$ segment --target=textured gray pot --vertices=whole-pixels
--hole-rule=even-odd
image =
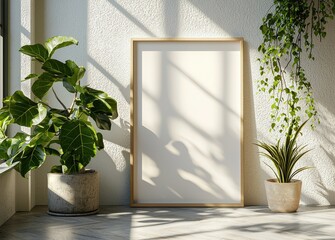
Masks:
[[[293,180],[289,183],[278,183],[276,179],[269,179],[265,181],[265,185],[268,204],[268,207],[274,212],[294,212],[298,209],[300,200],[302,182],[299,180]]]
[[[88,170],[84,173],[80,174],[70,174],[48,173],[48,202],[49,214],[54,215],[67,216],[88,215],[97,213],[99,206],[99,175],[96,171]]]

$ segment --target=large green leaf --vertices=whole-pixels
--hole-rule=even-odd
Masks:
[[[41,62],[45,62],[48,58],[49,54],[47,49],[41,44],[36,44],[32,45],[26,45],[22,47],[21,47],[19,51],[25,54],[35,58],[37,60]]]
[[[42,99],[50,89],[53,85],[53,83],[60,80],[60,78],[56,78],[54,77],[50,74],[45,72],[40,75],[37,80],[33,83],[32,87],[32,91],[36,97],[37,96],[40,99]]]
[[[6,135],[5,133],[7,129],[7,126],[13,121],[12,116],[11,116],[7,106],[6,106],[0,109],[0,140],[6,137]]]
[[[41,131],[34,134],[29,142],[29,146],[41,145],[42,146],[47,146],[55,136],[55,133],[49,131],[49,129],[45,129],[44,131]]]
[[[93,103],[94,107],[92,110],[96,112],[104,113],[108,115],[110,119],[115,119],[118,117],[117,106],[117,101],[109,97],[105,97],[107,98],[100,98],[96,99]]]
[[[93,129],[89,125],[91,123],[80,120],[75,119],[65,123],[61,128],[59,138],[61,146],[65,155],[61,157],[65,161],[69,161],[73,162],[75,160],[85,166],[89,163],[90,159],[96,155],[96,148],[97,150],[96,144],[97,138],[96,134]]]
[[[13,121],[18,124],[22,126],[32,127],[30,126],[35,125],[36,125],[42,121],[45,117],[47,113],[46,109],[42,104],[38,104],[34,102],[25,96],[24,95],[22,91],[16,91],[9,99],[8,107],[9,111],[13,118]]]
[[[55,51],[60,48],[75,44],[76,45],[78,45],[78,41],[72,37],[62,36],[54,36],[56,37],[52,37],[47,40],[46,39],[45,46],[46,48],[49,53],[49,57],[51,58]]]
[[[10,149],[11,143],[10,139],[3,139],[1,140],[0,141],[0,160],[6,160],[9,158],[8,151],[9,147]]]
[[[9,150],[11,156],[15,155],[15,154],[24,144],[28,142],[29,138],[29,135],[23,132],[17,132],[13,138],[11,138],[11,146]]]
[[[36,145],[32,147],[27,146],[24,150],[22,154],[22,155],[16,157],[13,162],[19,161],[20,162],[19,166],[19,170],[20,174],[24,177],[26,173],[41,166],[44,162],[46,158],[46,154],[45,150],[42,146],[38,145]]]
[[[71,76],[73,73],[71,69],[65,64],[55,59],[49,59],[42,65],[42,69],[52,74],[55,74],[59,76]]]
[[[93,112],[92,111],[90,115],[95,122],[98,128],[105,130],[110,130],[111,128],[111,122],[108,116],[108,115],[102,113],[96,112],[98,113]]]
[[[29,142],[29,137],[26,133],[20,132],[19,131],[13,138],[9,138],[5,139],[6,143],[5,142],[5,146],[9,147],[6,150],[7,158],[6,158],[8,166],[12,164],[14,159],[16,156],[20,156],[20,152],[21,154],[25,145],[26,147],[28,140]]]
[[[55,112],[52,113],[52,117],[51,117],[53,125],[55,125],[57,127],[62,127],[63,124],[68,121],[68,119],[64,114],[60,114],[63,112],[59,111],[59,113]]]
[[[61,172],[65,174],[69,174],[78,173],[82,171],[85,167],[88,164],[83,165],[80,158],[72,153],[73,152],[65,152],[61,157],[61,161],[60,161],[62,165],[61,168]]]

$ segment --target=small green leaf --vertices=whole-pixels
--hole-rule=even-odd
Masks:
[[[51,171],[49,172],[54,173],[62,173],[62,165],[56,165],[51,167]]]
[[[76,83],[81,79],[82,79],[85,73],[86,69],[83,67],[78,67],[76,63],[74,61],[68,60],[67,59],[66,64],[71,70],[72,70],[73,74],[72,76],[68,76],[65,80],[73,86],[76,86]]]
[[[60,154],[58,150],[48,147],[46,147],[45,150],[46,154],[49,155],[60,156]]]
[[[104,136],[100,133],[97,133],[97,146],[98,150],[100,150],[104,148],[103,137]]]
[[[75,44],[76,45],[78,45],[78,41],[72,37],[62,36],[56,36],[52,37],[47,40],[46,39],[45,46],[46,48],[50,58],[51,58],[55,51],[60,48]]]
[[[30,74],[22,80],[21,79],[22,82],[27,80],[37,78],[38,76],[38,74],[30,73],[32,74]]]
[[[59,128],[68,121],[68,119],[66,115],[64,115],[65,113],[64,114],[60,113],[53,112],[51,115],[51,119],[53,124],[56,128]],[[66,114],[68,114],[67,111]],[[61,111],[60,109],[59,111]]]
[[[267,26],[263,24],[264,25],[261,25],[260,29],[262,32],[262,34],[265,34],[267,32],[268,28]]]
[[[76,90],[73,85],[72,85],[68,82],[66,78],[64,78],[63,81],[63,87],[69,91],[71,93],[75,93],[76,91]]]

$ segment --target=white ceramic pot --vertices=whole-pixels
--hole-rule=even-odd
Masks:
[[[99,174],[92,170],[88,170],[84,173],[78,174],[70,174],[48,173],[48,207],[49,209],[48,213],[52,215],[68,216],[85,215],[95,214],[98,210],[99,206]]]
[[[293,180],[289,183],[278,183],[276,179],[269,179],[265,181],[265,185],[268,204],[268,207],[274,212],[296,212],[299,207],[300,198],[301,194],[301,190],[302,182],[299,180]]]

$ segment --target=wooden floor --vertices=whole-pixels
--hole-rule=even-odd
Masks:
[[[166,239],[188,239],[192,240],[209,239],[215,240],[219,239],[226,240],[238,239],[277,240],[305,240],[310,239],[335,240],[335,207],[301,207],[297,213],[285,214],[271,213],[266,207],[227,208],[188,208],[134,209],[126,207],[102,207],[97,215],[82,217],[58,217],[46,215],[47,207],[39,206],[27,213],[17,213],[0,228],[0,239],[11,240],[23,240],[50,239],[61,240],[65,239],[72,240],[81,239],[85,240],[98,239],[110,239],[114,240],[125,239],[147,240]]]

